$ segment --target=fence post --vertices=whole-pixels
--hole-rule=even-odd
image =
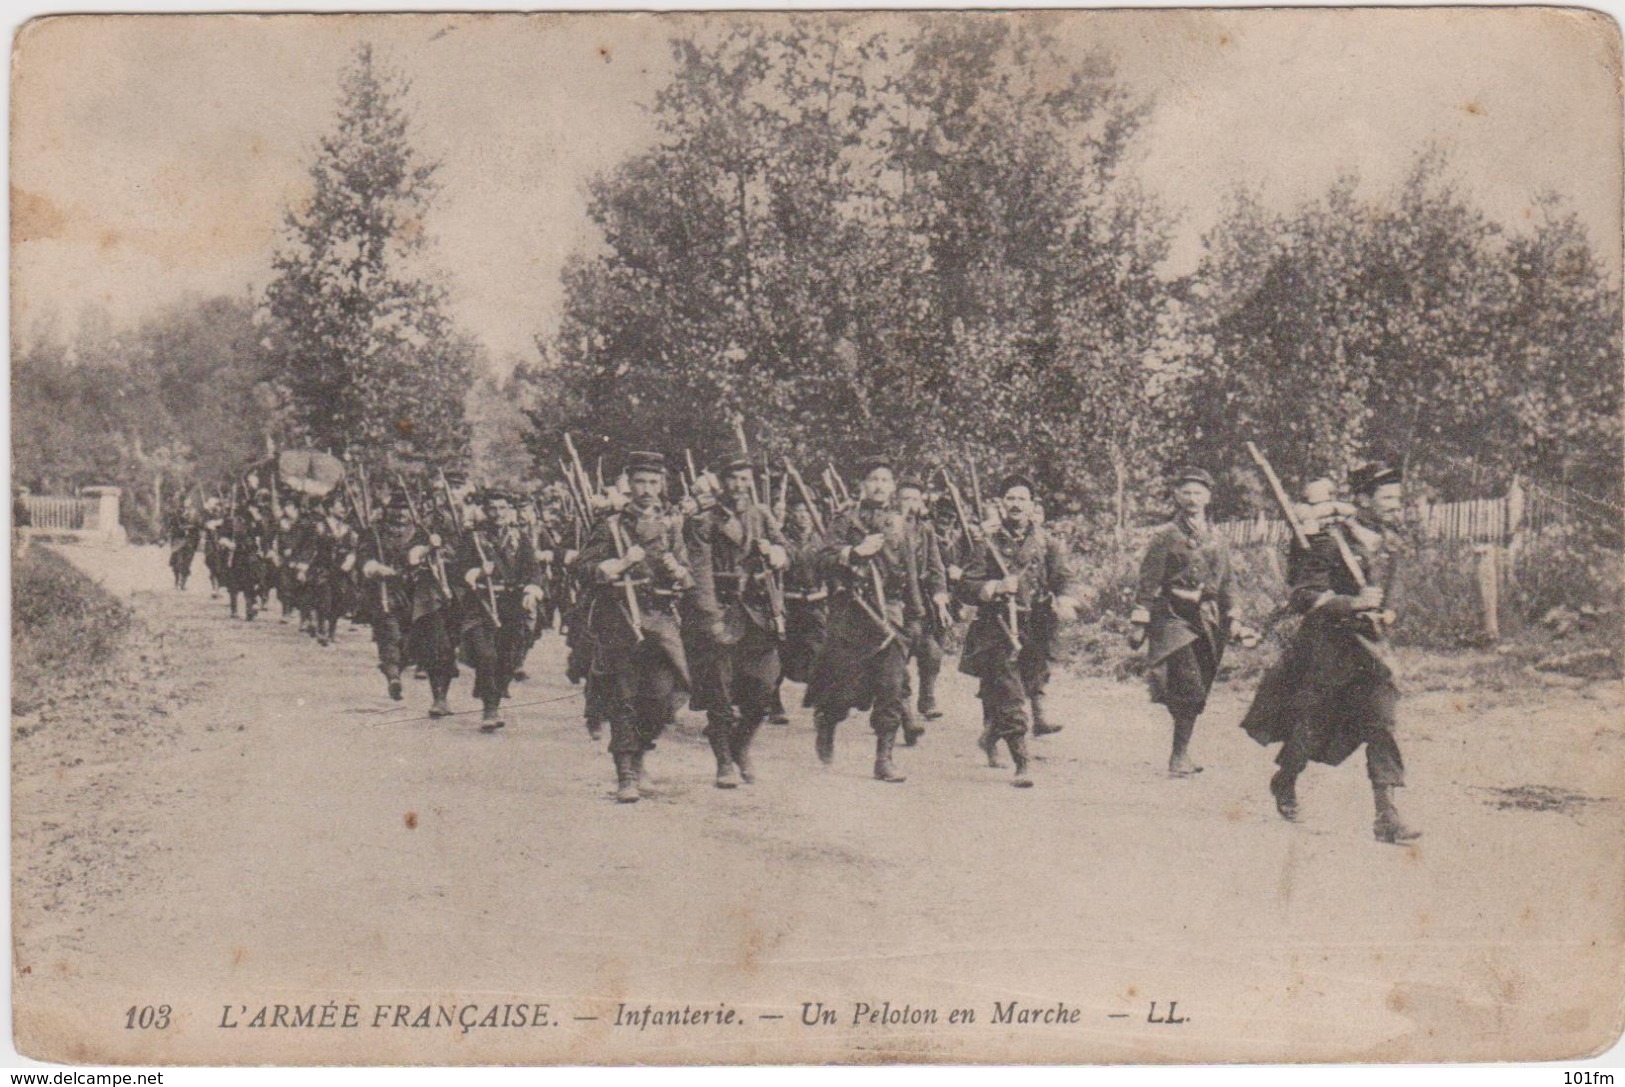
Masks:
[[[1494,544],[1478,544],[1473,548],[1478,558],[1477,567],[1477,579],[1482,611],[1482,633],[1487,642],[1494,643],[1499,641],[1498,605],[1499,601],[1498,546]]]

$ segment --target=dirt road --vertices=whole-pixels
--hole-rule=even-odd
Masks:
[[[1168,723],[1137,686],[1061,678],[1050,700],[1066,731],[1038,742],[1037,788],[1017,791],[974,748],[979,716],[968,680],[945,675],[947,716],[900,759],[906,785],[871,780],[872,740],[858,720],[843,725],[834,769],[817,767],[808,712],[759,739],[759,784],[718,792],[695,714],[650,757],[656,795],[633,807],[613,804],[611,760],[581,727],[579,691],[563,681],[559,639],[543,639],[501,734],[481,735],[470,716],[431,722],[424,683],[390,703],[362,628],[325,650],[274,618],[233,622],[199,573],[186,594],[171,590],[160,551],[64,550],[135,608],[166,649],[142,680],[159,692],[157,717],[52,722],[13,743],[17,1045],[40,1058],[151,1063],[349,1061],[601,1063],[717,1061],[1463,1059],[1574,1055],[1609,1043],[1621,1023],[1623,733],[1619,683],[1412,694],[1401,712],[1411,786],[1400,799],[1427,836],[1409,849],[1376,845],[1361,760],[1304,777],[1305,823],[1283,824],[1265,791],[1270,757],[1235,727],[1252,685],[1223,688],[1197,730],[1198,778],[1171,781],[1164,772]],[[126,1028],[133,1007],[169,1005],[168,1027]],[[292,1026],[305,1008],[332,1003],[337,1027]],[[452,690],[455,709],[473,708],[466,676]],[[1049,1016],[1021,1023],[1011,1003]]]

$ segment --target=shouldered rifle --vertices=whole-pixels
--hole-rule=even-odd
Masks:
[[[1310,546],[1308,537],[1278,476],[1265,456],[1254,442],[1248,441],[1246,445],[1250,455],[1265,478],[1283,516],[1292,531],[1295,541],[1300,548],[1307,551]],[[1349,548],[1346,540],[1335,526],[1329,524],[1326,528],[1326,535],[1333,540],[1345,567],[1359,589],[1367,587],[1363,569]]]
[[[762,580],[769,602],[769,608],[775,632],[782,638],[787,631],[781,583],[760,550],[766,543],[765,536],[747,541],[747,545],[754,554],[746,553],[745,562],[754,561],[758,568],[752,575]],[[750,454],[745,434],[742,415],[734,414],[733,425],[741,456],[749,463]],[[753,470],[751,476],[753,504],[761,509],[766,520],[771,520],[771,512],[763,503]]]
[[[406,503],[410,519],[417,530],[426,534],[430,543],[431,566],[436,576],[436,580],[447,600],[451,601],[453,596],[444,567],[443,558],[434,533],[423,521],[405,479],[397,471],[396,481]]]
[[[629,620],[635,640],[640,643],[645,639],[642,630],[642,617],[635,586],[632,581],[629,568],[623,568],[620,583],[623,587],[627,603]],[[618,558],[624,560],[628,547],[619,522],[619,513],[612,511],[607,523]]]
[[[1011,644],[1012,652],[1019,653],[1023,647],[1019,635],[1019,617],[1017,601],[1013,596],[1007,599],[1005,616],[998,617],[999,625]],[[968,521],[962,496],[956,484],[944,469],[943,476],[946,486],[954,504],[957,516],[968,540],[974,541],[975,537]],[[1009,568],[991,536],[986,534],[982,542],[1003,578],[1010,577]],[[979,485],[974,464],[971,468],[975,498],[977,502],[979,518],[981,514]]]
[[[461,535],[472,542],[486,587],[486,593],[481,602],[495,627],[501,629],[494,586],[488,572],[490,564],[477,530],[471,529],[464,523],[459,507],[442,468],[437,468],[437,478],[454,524]]]
[[[784,461],[787,479],[794,484],[806,505],[813,521],[815,529],[821,536],[824,532],[824,525],[822,517],[812,494],[794,465],[787,457]]]

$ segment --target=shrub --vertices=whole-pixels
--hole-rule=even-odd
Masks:
[[[131,611],[58,554],[35,545],[19,557],[13,567],[12,670],[12,714],[28,714],[42,702],[49,683],[67,678],[82,680],[96,677],[115,656],[131,623]]]

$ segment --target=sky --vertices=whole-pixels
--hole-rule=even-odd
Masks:
[[[773,17],[728,15],[464,15],[89,16],[36,21],[22,31],[14,49],[12,114],[13,330],[25,337],[44,320],[70,330],[85,307],[101,306],[118,322],[132,322],[191,295],[252,291],[265,283],[284,208],[301,197],[319,136],[332,122],[341,68],[362,39],[412,80],[413,142],[441,163],[442,193],[429,222],[436,262],[449,278],[455,318],[497,357],[525,354],[557,321],[560,271],[569,253],[596,240],[585,214],[585,184],[652,139],[646,109],[669,69],[668,39],[698,19]],[[1191,269],[1227,195],[1245,185],[1282,210],[1322,192],[1339,174],[1357,170],[1369,199],[1387,194],[1426,144],[1442,146],[1465,190],[1496,218],[1516,226],[1544,188],[1567,196],[1609,266],[1621,263],[1621,125],[1618,44],[1613,24],[1595,14],[1551,9],[1099,11],[1063,14],[1056,30],[1066,44],[1107,50],[1128,88],[1156,104],[1131,161],[1135,178],[1177,215],[1169,275]]]

